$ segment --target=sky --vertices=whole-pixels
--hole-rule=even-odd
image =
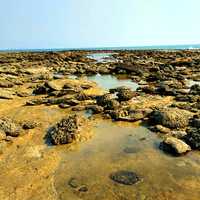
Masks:
[[[200,0],[0,0],[0,49],[31,49],[54,48],[73,48],[96,47],[142,46],[153,45],[193,44],[200,44],[200,14],[199,10],[200,6]]]

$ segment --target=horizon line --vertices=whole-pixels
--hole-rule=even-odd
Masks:
[[[108,50],[117,49],[136,48],[149,48],[162,49],[163,46],[164,47],[183,47],[185,46],[193,48],[191,47],[194,46],[199,46],[200,49],[200,43],[190,43],[188,44],[172,44],[166,45],[168,44],[164,44],[158,45],[160,44],[154,45],[145,45],[127,46],[105,46],[87,47],[61,47],[43,48],[10,48],[0,49],[1,52],[6,51],[37,51],[44,50],[48,51],[59,50],[87,50],[104,49]],[[156,47],[161,47],[161,48],[154,48]]]

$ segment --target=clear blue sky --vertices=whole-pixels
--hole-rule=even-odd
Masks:
[[[13,48],[65,48],[80,47],[125,46],[151,45],[168,44],[183,44],[200,43],[200,0],[0,0],[0,49]]]

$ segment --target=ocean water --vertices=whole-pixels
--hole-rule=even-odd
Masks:
[[[191,44],[187,45],[189,44],[185,45],[164,45],[146,46],[137,46],[113,47],[99,47],[81,48],[62,48],[40,49],[3,49],[1,50],[0,48],[0,52],[22,52],[26,51],[31,52],[40,52],[57,51],[61,51],[78,50],[185,50],[200,49],[200,44]]]

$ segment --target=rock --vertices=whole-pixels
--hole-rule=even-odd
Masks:
[[[69,186],[75,189],[80,192],[87,192],[88,191],[88,187],[84,184],[81,182],[83,181],[81,181],[76,178],[71,178],[68,183]]]
[[[170,129],[165,127],[161,125],[156,125],[155,128],[158,132],[166,134],[170,132],[171,130]]]
[[[34,100],[27,101],[26,104],[28,106],[33,106],[40,105],[46,103],[47,103],[48,100],[46,99],[32,99]]]
[[[135,122],[139,120],[143,120],[146,116],[146,114],[147,113],[143,112],[143,110],[136,110],[132,111],[128,111],[128,114],[125,116],[120,116],[119,115],[118,120],[124,121]]]
[[[104,107],[107,103],[109,101],[113,99],[113,96],[110,94],[105,94],[101,96],[97,96],[96,101],[97,101],[97,105],[102,106]]]
[[[185,131],[171,131],[171,134],[173,137],[180,138],[180,139],[187,135],[187,132]]]
[[[1,89],[0,92],[0,99],[14,99],[14,95],[13,92]]]
[[[33,129],[37,127],[38,125],[38,123],[33,121],[26,121],[22,123],[22,128],[25,129]]]
[[[187,135],[183,138],[185,142],[189,145],[191,145],[189,146],[193,149],[197,149],[200,150],[200,128],[188,128],[187,131]]]
[[[110,99],[112,100],[108,100],[104,106],[104,109],[107,110],[115,110],[119,108],[120,107],[120,103],[116,100],[114,99]]]
[[[68,104],[62,103],[58,105],[60,106],[59,107],[64,109],[67,108],[72,107]]]
[[[16,137],[20,135],[22,130],[20,126],[12,120],[8,118],[1,118],[0,121],[0,130],[1,130],[6,133],[7,137],[8,136]]]
[[[156,110],[152,112],[150,116],[150,120],[152,123],[161,125],[165,126],[169,128],[183,128],[189,125],[189,120],[191,116],[190,112],[183,110],[175,108],[168,108],[166,109],[160,110]]]
[[[56,145],[62,144],[66,144],[71,143],[78,140],[80,137],[80,131],[85,123],[86,123],[86,119],[80,116],[76,115],[71,115],[63,119],[54,126],[49,132],[50,138],[52,143]]]
[[[50,89],[44,85],[40,85],[38,86],[33,90],[33,94],[38,95],[46,94],[50,92],[53,92],[51,91],[50,90]]]
[[[98,114],[103,112],[104,110],[105,109],[101,106],[93,105],[90,105],[86,106],[87,111],[88,110],[91,110],[93,114]]]
[[[125,89],[123,88],[117,92],[117,96],[119,101],[128,101],[134,97],[137,96],[137,93],[132,91],[131,89]]]
[[[196,85],[192,85],[190,89],[190,94],[196,95],[200,95],[200,85],[198,84],[194,84]]]
[[[108,114],[109,114],[113,120],[122,120],[126,118],[127,118],[128,114],[129,114],[127,110],[121,109],[117,109],[119,110],[109,110],[105,113]],[[126,119],[125,121],[127,121]]]
[[[85,110],[86,107],[84,106],[74,106],[72,109],[72,111],[81,111]]]
[[[14,86],[14,84],[6,80],[0,80],[0,88],[10,88]]]
[[[62,89],[62,87],[54,82],[55,81],[50,81],[46,82],[44,86],[48,88],[53,91],[58,91]]]
[[[190,146],[188,145],[183,141],[179,139],[173,137],[169,137],[165,139],[160,145],[160,147],[161,149],[170,153],[177,154],[179,155],[187,152],[191,150]]]
[[[198,128],[200,128],[200,116],[197,115],[195,116],[191,119],[191,126]]]
[[[136,173],[135,172],[122,170],[123,171],[118,171],[114,173],[111,174],[110,177],[112,180],[120,184],[127,185],[133,185],[137,183],[139,180],[140,182],[140,179]]]
[[[76,97],[77,100],[80,101],[90,100],[92,98],[90,96],[85,94],[84,92],[81,92],[77,94]]]
[[[0,129],[0,141],[5,140],[6,139],[6,135],[4,131]]]

